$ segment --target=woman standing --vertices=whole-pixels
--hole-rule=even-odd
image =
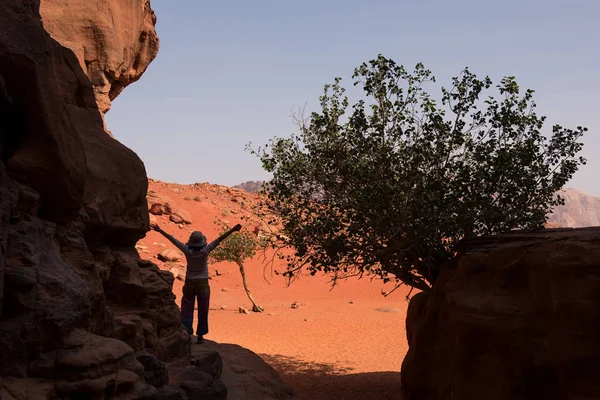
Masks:
[[[233,233],[241,229],[241,225],[238,224],[212,242],[207,244],[207,238],[199,231],[192,232],[186,244],[182,243],[171,235],[161,229],[158,224],[151,224],[151,228],[164,236],[170,241],[180,250],[184,253],[187,263],[187,270],[185,283],[183,289],[183,295],[181,305],[182,323],[187,332],[193,336],[193,329],[194,303],[196,298],[198,303],[198,320],[196,332],[198,344],[203,343],[203,336],[208,333],[208,317],[210,298],[210,288],[208,280],[208,259],[209,253],[217,247],[219,243]]]

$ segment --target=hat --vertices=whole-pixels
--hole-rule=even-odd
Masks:
[[[188,240],[187,245],[190,246],[198,247],[202,247],[206,246],[207,242],[207,240],[205,236],[199,231],[196,231],[192,232]]]

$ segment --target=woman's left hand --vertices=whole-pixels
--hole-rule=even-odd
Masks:
[[[156,231],[158,232],[162,231],[161,230],[160,226],[156,223],[151,223],[150,226],[151,229]]]

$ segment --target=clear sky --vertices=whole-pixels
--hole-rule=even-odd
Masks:
[[[419,61],[433,71],[439,83],[445,85],[466,66],[480,76],[489,75],[496,82],[502,76],[515,75],[521,86],[535,90],[539,114],[548,116],[548,128],[555,122],[569,127],[586,126],[590,129],[585,140],[584,154],[589,161],[568,185],[593,195],[600,195],[600,24],[600,0],[324,0],[320,1],[242,0],[201,1],[197,0],[151,0],[157,16],[157,29],[161,42],[158,56],[140,80],[126,89],[115,101],[107,116],[108,127],[119,140],[137,152],[144,162],[149,176],[161,180],[180,183],[209,182],[230,185],[268,178],[256,158],[244,150],[246,144],[262,145],[274,136],[288,136],[294,129],[290,109],[308,104],[308,110],[314,109],[323,86],[338,75],[348,79],[356,66],[381,54],[411,68]]]

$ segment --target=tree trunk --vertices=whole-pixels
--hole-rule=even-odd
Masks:
[[[247,283],[246,275],[245,274],[244,267],[242,263],[237,263],[241,274],[245,291],[248,297],[252,303],[253,307],[252,311],[255,312],[263,312],[265,308],[263,308],[256,304],[256,303],[253,298]]]

